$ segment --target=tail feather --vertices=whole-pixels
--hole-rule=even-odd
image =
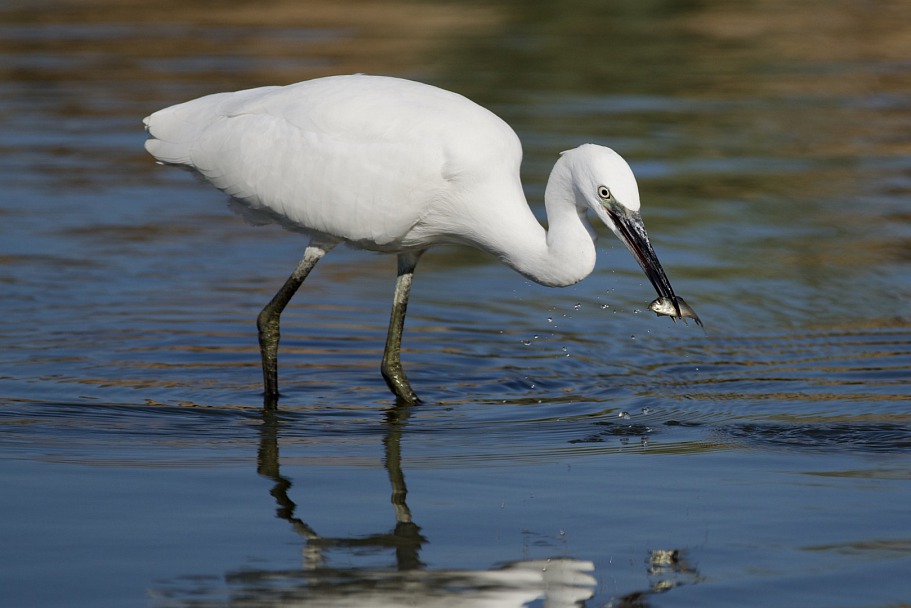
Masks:
[[[162,164],[193,166],[191,155],[193,145],[214,120],[218,119],[218,108],[221,101],[232,93],[218,93],[169,107],[156,112],[142,119],[150,138],[145,142],[145,149]]]

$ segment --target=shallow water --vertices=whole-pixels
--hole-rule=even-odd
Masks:
[[[550,4],[372,4],[222,3],[217,13],[188,3],[96,2],[14,2],[2,9],[0,80],[0,287],[0,588],[9,606],[407,605],[546,606],[897,606],[908,602],[911,559],[911,212],[911,82],[909,8],[896,1],[861,10],[852,3],[704,3],[674,8],[636,3],[581,3],[557,15]],[[628,158],[639,180],[646,226],[676,290],[698,311],[707,329],[673,323],[646,310],[655,294],[625,250],[603,231],[595,274],[576,286],[554,291],[531,283],[482,254],[454,247],[430,251],[417,271],[404,341],[404,363],[424,406],[396,409],[378,372],[395,274],[393,258],[340,248],[323,260],[283,317],[279,410],[263,411],[254,319],[302,254],[302,238],[273,227],[251,228],[229,211],[222,196],[182,172],[159,167],[143,152],[140,118],[155,109],[202,94],[356,71],[402,75],[457,90],[494,109],[515,128],[524,142],[526,194],[539,214],[547,174],[558,152],[589,140],[611,145]]]

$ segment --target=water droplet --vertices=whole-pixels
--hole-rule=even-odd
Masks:
[[[553,323],[553,318],[549,316],[548,318],[547,316],[547,322],[549,323]]]
[[[573,308],[578,311],[579,310],[582,308],[582,304],[580,303],[576,303]]]
[[[630,419],[631,417],[629,413],[625,411],[621,411],[620,413],[619,411],[618,417],[619,417],[626,420]]]
[[[534,335],[533,338],[535,340],[539,339],[539,335]]]
[[[650,413],[651,412],[651,408],[646,406],[642,408],[641,412],[646,415]]]
[[[521,340],[521,342],[524,346],[528,346],[531,345],[531,341],[529,340]]]
[[[601,305],[601,309],[604,310],[609,308],[609,305],[605,303]]]

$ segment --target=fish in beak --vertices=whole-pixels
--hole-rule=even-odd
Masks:
[[[676,295],[651,245],[642,219],[639,213],[618,205],[604,205],[604,210],[611,221],[607,224],[632,254],[641,267],[656,291],[659,297],[649,304],[649,309],[660,315],[670,316],[673,320],[691,318],[702,328],[703,324],[693,309],[680,297]]]

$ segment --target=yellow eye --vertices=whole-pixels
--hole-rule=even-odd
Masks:
[[[601,199],[608,200],[611,198],[611,193],[608,187],[601,185],[598,189],[598,194]]]

